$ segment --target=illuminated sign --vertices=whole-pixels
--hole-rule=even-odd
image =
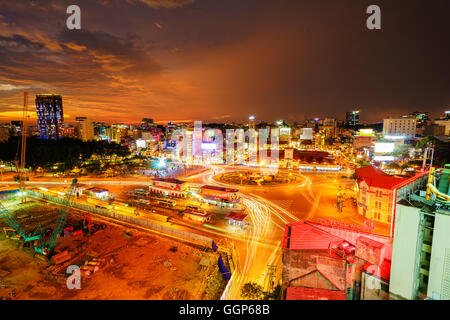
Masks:
[[[145,148],[146,146],[146,141],[141,139],[137,139],[136,142],[136,147],[139,148]]]
[[[281,128],[279,129],[280,135],[290,135],[291,133],[291,128]]]
[[[373,136],[373,129],[360,129],[359,132],[359,136]]]
[[[254,117],[253,115],[249,117],[249,120],[255,120],[255,115]]]
[[[375,143],[375,150],[374,148],[375,153],[389,153],[394,151],[395,145],[394,143],[377,143],[379,142]]]
[[[387,140],[401,140],[405,139],[405,136],[397,136],[387,135],[383,137]]]
[[[394,161],[395,158],[392,156],[375,156],[374,159],[376,161]]]
[[[214,143],[202,143],[201,146],[203,150],[216,150],[216,144]]]

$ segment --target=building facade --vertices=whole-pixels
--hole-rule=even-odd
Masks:
[[[76,117],[78,138],[84,142],[94,140],[94,127],[93,123],[89,121],[90,120],[86,117]]]
[[[417,119],[414,117],[403,117],[399,118],[394,118],[384,119],[383,124],[383,136],[402,136],[406,138],[414,138],[416,134],[416,125]]]
[[[437,201],[433,198],[427,199],[427,175],[423,175],[420,179],[416,179],[398,189],[396,204],[392,259],[390,295],[391,299],[419,299],[450,300],[450,207],[448,203]],[[439,190],[446,189],[445,194],[449,194],[448,187],[448,177],[450,169],[447,175],[442,174],[439,179]]]
[[[357,202],[358,206],[358,213],[364,217],[385,224],[391,224],[394,201],[395,189],[396,185],[400,184],[404,179],[391,176],[372,166],[368,166],[366,167],[357,169],[356,174],[358,190]]]
[[[36,96],[36,106],[38,127],[39,131],[39,135],[41,139],[58,139],[62,138],[62,126],[64,121],[63,110],[62,95],[46,94],[40,94]]]

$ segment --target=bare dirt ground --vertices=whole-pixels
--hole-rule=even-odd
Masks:
[[[150,299],[154,300],[165,299],[206,299],[204,292],[207,274],[216,271],[215,263],[217,258],[212,254],[186,244],[135,230],[108,224],[105,229],[91,235],[82,235],[61,237],[55,252],[68,251],[74,261],[67,261],[81,267],[81,289],[68,290],[66,283],[68,276],[65,263],[60,264],[61,269],[33,257],[32,248],[18,248],[16,241],[0,236],[0,299],[21,299],[26,300],[53,299],[57,300],[84,299]],[[78,215],[71,220],[81,219]],[[205,263],[208,259],[210,263],[208,267]],[[93,263],[97,267],[93,273]]]

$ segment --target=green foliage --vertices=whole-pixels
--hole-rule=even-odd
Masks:
[[[417,142],[416,147],[419,148],[424,148],[428,146],[430,144],[435,146],[435,148],[440,148],[444,146],[446,144],[433,136],[428,136],[424,138]]]
[[[213,274],[209,275],[207,279],[206,292],[207,298],[213,300],[218,299],[220,294],[223,290],[225,286],[225,280],[224,280],[222,275],[218,269],[216,269],[216,270]]]
[[[256,283],[246,283],[241,289],[241,297],[248,300],[260,300],[264,298],[264,292],[262,287]]]
[[[281,285],[277,285],[274,289],[273,292],[269,293],[265,293],[264,296],[264,300],[281,300]]]
[[[415,146],[419,148],[424,148],[428,146],[434,147],[434,159],[433,163],[438,166],[442,167],[446,164],[450,163],[450,143],[442,141],[432,136],[428,136],[420,140]]]
[[[83,142],[80,140],[65,138],[57,140],[44,140],[36,137],[32,137],[27,140],[26,158],[26,167],[30,167],[34,170],[39,167],[45,168],[49,168],[56,164],[63,164],[59,169],[68,170],[76,166],[80,166],[82,162],[91,158],[95,154],[101,157],[116,156],[121,157],[128,156],[130,153],[127,147],[122,146],[116,143],[111,143],[104,141],[95,141]],[[18,148],[19,142],[17,138],[13,137],[7,141],[0,143],[0,160],[9,162],[14,161]]]

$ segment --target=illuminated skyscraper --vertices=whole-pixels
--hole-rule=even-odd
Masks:
[[[36,96],[36,106],[39,135],[41,139],[60,139],[62,136],[62,125],[64,120],[63,113],[62,99],[61,95],[47,94],[40,94]]]
[[[251,115],[249,118],[249,124],[248,122],[249,129],[256,129],[256,123],[255,116]]]
[[[347,125],[356,127],[359,123],[359,119],[360,119],[359,115],[359,111],[357,110],[355,111],[347,112],[346,115],[346,123]]]
[[[89,141],[94,140],[94,127],[87,117],[76,117],[77,127],[77,137],[83,141]]]

